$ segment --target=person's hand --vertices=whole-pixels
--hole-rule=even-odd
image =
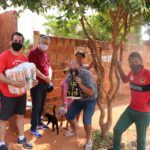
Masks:
[[[12,81],[11,84],[12,86],[17,87],[19,88],[24,87],[26,82],[24,81]]]
[[[46,83],[50,84],[51,82],[51,80],[48,75],[45,79]]]
[[[75,77],[76,82],[80,85],[82,83],[81,78],[80,79],[77,75],[77,77]]]
[[[33,87],[37,85],[38,84],[38,80],[32,80],[32,83]]]
[[[122,61],[119,61],[118,58],[116,62],[117,66],[120,66],[122,63]]]

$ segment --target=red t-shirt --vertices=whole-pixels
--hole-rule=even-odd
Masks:
[[[34,63],[36,66],[38,70],[41,70],[39,71],[45,75],[45,76],[49,76],[49,71],[50,63],[49,61],[47,52],[42,52],[38,47],[33,50],[31,51],[30,52],[28,56],[28,61]],[[41,83],[46,83],[45,81],[40,78],[37,77],[37,78],[40,84]]]
[[[9,51],[11,50],[6,50],[0,54],[0,73],[3,73],[5,76],[5,71],[8,69],[10,69],[24,62],[27,62],[27,59],[20,51],[19,54],[20,55],[16,56]],[[9,97],[17,97],[22,95],[11,94],[8,89],[8,85],[5,83],[1,82],[0,85],[0,89],[3,95]]]
[[[137,74],[136,74],[132,71],[129,72],[128,77],[127,77],[129,82],[130,82],[131,98],[130,107],[135,110],[142,112],[150,112],[150,106],[147,105],[147,104],[150,100],[150,71],[143,68],[142,68],[140,72]]]

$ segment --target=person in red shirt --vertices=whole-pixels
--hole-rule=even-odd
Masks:
[[[8,50],[6,50],[0,54],[0,82],[1,100],[0,119],[0,150],[5,150],[6,148],[5,141],[4,141],[6,133],[7,123],[8,119],[14,115],[15,113],[16,115],[16,123],[18,130],[19,135],[18,139],[18,143],[23,145],[25,147],[23,148],[32,149],[32,146],[27,140],[24,136],[24,116],[26,108],[26,93],[24,93],[20,95],[11,94],[8,89],[8,85],[11,85],[17,87],[24,87],[25,83],[25,81],[12,81],[6,78],[5,71],[8,69],[10,69],[22,63],[27,61],[27,59],[21,52],[21,51],[23,44],[24,38],[22,34],[18,32],[16,32],[12,34],[11,41],[11,48]]]
[[[32,101],[32,109],[31,122],[31,126],[30,131],[32,134],[34,136],[38,138],[41,137],[41,134],[40,134],[38,129],[43,129],[45,130],[49,128],[42,122],[41,117],[42,113],[43,113],[45,101],[47,94],[47,88],[48,86],[51,82],[51,76],[52,74],[50,64],[48,57],[48,53],[47,52],[50,41],[50,38],[46,36],[41,36],[39,41],[39,45],[29,53],[28,58],[29,62],[33,62],[36,66],[39,71],[45,76],[45,79],[40,79],[42,78],[37,77],[38,81],[38,85],[34,87],[30,90]]]
[[[149,125],[150,121],[150,71],[144,68],[142,59],[141,55],[137,52],[132,52],[129,56],[128,61],[129,59],[129,65],[131,69],[131,70],[127,76],[125,74],[123,71],[119,62],[117,64],[119,73],[121,78],[124,83],[128,82],[130,83],[131,97],[131,101],[129,105],[125,111],[123,113],[114,128],[114,135],[113,148],[109,149],[110,150],[121,150],[121,139],[123,132],[125,132],[131,124],[135,123],[137,134],[137,150],[146,150],[146,131]]]

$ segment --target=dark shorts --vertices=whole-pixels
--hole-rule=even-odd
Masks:
[[[88,100],[84,101],[74,100],[71,104],[71,105],[68,111],[66,116],[68,121],[74,120],[77,115],[83,110],[83,122],[85,126],[87,125],[91,125],[92,119],[92,117],[94,113],[96,104],[96,100]]]
[[[7,120],[15,114],[21,115],[25,115],[26,109],[26,94],[18,97],[7,97],[3,95],[1,95],[1,99],[0,103],[1,101],[0,116],[0,120]]]

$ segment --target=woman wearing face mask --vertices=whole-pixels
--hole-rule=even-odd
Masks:
[[[32,101],[32,106],[31,125],[30,131],[32,135],[38,138],[42,136],[41,135],[38,130],[38,129],[42,129],[45,130],[49,128],[46,125],[45,126],[41,120],[41,116],[43,112],[45,101],[47,94],[48,91],[47,90],[48,85],[51,83],[51,79],[52,71],[50,66],[50,62],[49,62],[47,50],[50,43],[50,38],[46,36],[41,36],[39,41],[39,45],[29,53],[28,58],[29,62],[33,62],[36,66],[39,71],[43,74],[44,78],[41,78],[37,77],[38,81],[38,85],[33,88],[30,90]]]
[[[129,105],[125,111],[123,113],[114,128],[114,135],[113,148],[109,149],[110,150],[121,150],[121,137],[123,133],[127,130],[130,125],[134,123],[136,127],[137,135],[137,150],[146,150],[146,131],[149,125],[150,121],[150,71],[145,69],[143,65],[143,62],[141,56],[138,52],[132,52],[129,56],[128,60],[131,70],[128,75],[128,76],[125,75],[119,63],[117,64],[119,73],[121,78],[124,83],[128,82],[130,83],[131,97],[131,101]]]

